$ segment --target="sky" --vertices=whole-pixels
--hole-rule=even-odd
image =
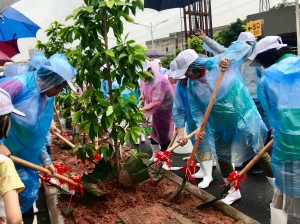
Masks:
[[[69,24],[64,20],[73,10],[83,4],[83,0],[21,0],[12,6],[12,7],[18,10],[41,27],[41,28],[37,33],[37,38],[27,38],[19,39],[18,42],[19,48],[21,53],[12,58],[16,62],[29,59],[29,49],[35,48],[38,39],[44,42],[48,39],[43,31],[55,20],[65,24]],[[223,26],[235,22],[237,18],[244,19],[250,14],[254,14],[259,12],[259,0],[211,0],[212,8],[212,19],[213,27]],[[134,18],[135,22],[149,26],[151,22],[153,26],[165,20],[169,21],[160,24],[153,32],[153,39],[168,37],[169,33],[178,32],[184,29],[181,23],[181,16],[180,9],[171,9],[158,12],[151,9],[144,9],[144,11],[139,10]],[[129,23],[124,24],[125,30],[125,34],[129,33],[129,38],[134,40],[140,44],[145,45],[145,41],[151,40],[151,34],[145,27]],[[283,1],[281,0],[269,0],[272,7]],[[287,2],[291,2],[294,0],[290,0]],[[113,38],[109,40],[113,42]]]

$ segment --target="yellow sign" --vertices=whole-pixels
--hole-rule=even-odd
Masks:
[[[255,37],[262,36],[262,20],[254,20],[256,21],[251,21],[246,24],[246,29],[247,31],[252,33]]]

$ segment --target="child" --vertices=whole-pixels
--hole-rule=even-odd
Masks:
[[[13,162],[8,158],[10,155],[9,150],[3,145],[1,145],[0,153],[5,153],[7,156],[0,154],[0,224],[5,223],[22,223],[22,218],[20,206],[19,204],[18,193],[24,189],[24,186],[19,177],[15,169]],[[0,88],[0,139],[5,138],[10,128],[10,114],[14,113],[21,116],[26,116],[23,113],[15,109],[12,104],[10,96],[7,92]]]

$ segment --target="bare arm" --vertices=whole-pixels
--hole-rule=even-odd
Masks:
[[[20,207],[19,202],[18,194],[16,190],[13,190],[6,192],[3,196],[4,205],[5,209],[6,217],[6,223],[9,224],[21,224],[22,222],[22,216]]]

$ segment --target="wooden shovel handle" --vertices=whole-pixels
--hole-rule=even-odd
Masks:
[[[251,160],[239,173],[239,175],[240,177],[245,174],[251,169],[253,165],[257,163],[259,159],[263,156],[264,153],[268,151],[271,147],[274,141],[274,139],[272,139],[272,140],[268,142],[268,144],[263,147]]]
[[[177,130],[175,130],[172,138],[169,144],[168,148],[170,148],[174,143],[176,139],[178,133]]]
[[[41,166],[39,166],[30,162],[27,161],[19,158],[12,155],[11,154],[10,158],[13,162],[30,168],[44,173],[48,175],[52,176],[52,173],[47,169]],[[53,176],[60,180],[61,180],[67,183],[71,184],[75,186],[79,186],[79,184],[68,178],[64,176],[57,173],[54,173]]]
[[[57,105],[53,104],[54,109],[57,119],[58,123],[60,127],[61,132],[63,132],[63,129],[60,119],[58,112],[56,108],[56,106]]]
[[[75,146],[75,145],[65,138],[58,133],[56,132],[53,133],[62,140],[71,147],[74,148]]]
[[[210,98],[210,100],[207,108],[203,119],[200,128],[199,128],[202,133],[205,129],[208,119],[210,115],[210,113],[214,104],[215,99],[222,81],[222,80],[224,76],[225,71],[221,70],[212,94]],[[188,163],[193,162],[199,145],[201,141],[199,138],[195,143],[190,157],[188,161]]]

